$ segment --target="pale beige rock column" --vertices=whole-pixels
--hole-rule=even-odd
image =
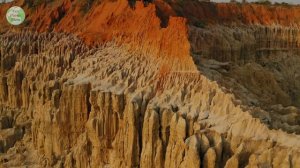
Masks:
[[[171,121],[170,130],[170,135],[169,142],[167,148],[165,160],[165,167],[172,168],[174,168],[179,167],[184,158],[185,146],[185,139],[187,134],[186,125],[186,120],[180,116],[179,115],[177,112],[176,114],[174,114]]]
[[[143,134],[142,132],[143,138],[143,147],[141,157],[141,162],[140,164],[141,168],[163,168],[163,161],[164,157],[163,156],[162,145],[162,141],[159,136],[160,128],[159,115],[156,111],[152,109],[148,109],[146,112],[144,120],[143,129]]]

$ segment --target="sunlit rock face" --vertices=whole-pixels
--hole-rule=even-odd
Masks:
[[[298,7],[291,7],[294,13],[287,12],[287,7],[271,7],[247,4],[239,6],[232,4],[193,3],[202,13],[195,15],[195,7],[188,12],[186,6],[179,8],[180,4],[158,1],[145,5],[139,1],[133,6],[124,0],[103,2],[94,2],[86,12],[86,4],[67,0],[39,6],[32,9],[28,5],[31,1],[17,1],[28,13],[28,28],[8,30],[0,34],[0,163],[2,167],[16,167],[20,166],[37,167],[150,167],[173,168],[182,167],[224,167],[228,168],[243,167],[296,167],[300,165],[300,110],[300,81],[299,30],[296,24],[290,26],[287,22],[296,23]],[[196,24],[195,18],[202,20],[205,16],[213,16],[203,25]],[[213,7],[216,11],[223,9],[224,17],[210,14]],[[259,11],[263,18],[244,11],[249,8]],[[285,11],[281,14],[275,12],[274,17],[267,12],[271,10]],[[240,12],[242,18],[228,19]],[[5,24],[0,24],[0,32],[6,29]],[[9,6],[0,6],[0,13]],[[289,20],[283,20],[281,16],[289,16]],[[187,5],[193,2],[187,1]]]

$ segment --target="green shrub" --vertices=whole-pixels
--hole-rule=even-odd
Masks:
[[[85,13],[86,13],[90,10],[94,3],[97,3],[102,1],[96,0],[80,0],[80,2],[82,5],[81,10]]]
[[[25,0],[25,4],[28,5],[29,8],[35,8],[45,3],[51,3],[54,1],[50,0]]]
[[[33,2],[33,6],[39,6],[44,3],[45,0],[34,0]]]
[[[275,5],[278,6],[291,7],[292,5],[288,3],[284,2],[280,3],[276,2]]]
[[[256,2],[254,2],[255,4],[268,5],[272,5],[272,2],[268,0],[260,0]]]
[[[206,27],[206,23],[202,21],[197,21],[194,23],[194,27],[195,26],[199,28],[205,28]]]
[[[185,2],[185,0],[177,0],[178,5],[182,7],[184,6]]]

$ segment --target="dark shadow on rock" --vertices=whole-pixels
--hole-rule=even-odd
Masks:
[[[299,48],[295,48],[296,44],[287,38],[284,32],[290,32],[289,27],[279,31],[283,35],[275,34],[271,37],[270,34],[275,33],[272,27],[254,26],[245,26],[233,27],[215,24],[205,28],[200,28],[193,25],[189,25],[189,38],[191,46],[191,54],[195,64],[200,72],[212,81],[216,81],[225,92],[232,93],[243,109],[247,110],[251,109],[251,114],[254,118],[258,118],[263,123],[271,129],[281,129],[286,132],[300,134],[300,129],[299,125],[300,121],[300,87],[298,86],[300,79],[296,74],[300,73],[299,68],[300,61]],[[292,116],[297,115],[289,119],[285,116]],[[248,37],[253,40],[247,40]]]

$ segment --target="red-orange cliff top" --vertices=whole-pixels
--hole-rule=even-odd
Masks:
[[[0,24],[0,33],[12,27],[5,20],[5,14],[7,9],[11,6],[15,5],[22,6],[28,15],[26,21],[23,25],[34,29],[41,32],[46,31],[51,31],[72,33],[79,36],[89,45],[113,41],[119,44],[127,45],[141,52],[163,58],[168,58],[168,62],[169,66],[182,70],[195,70],[192,58],[190,56],[190,44],[188,38],[188,32],[187,23],[192,24],[199,21],[211,24],[229,24],[233,23],[244,24],[259,24],[268,25],[272,24],[291,25],[298,25],[300,22],[300,7],[296,6],[272,6],[252,4],[208,3],[201,3],[197,1],[180,1],[168,2],[161,0],[156,0],[152,3],[145,6],[141,1],[137,1],[134,5],[130,6],[127,0],[107,1],[95,2],[89,6],[84,1],[63,0],[59,0],[45,4],[41,4],[34,7],[29,7],[28,1],[18,0],[12,3],[0,5]]]

